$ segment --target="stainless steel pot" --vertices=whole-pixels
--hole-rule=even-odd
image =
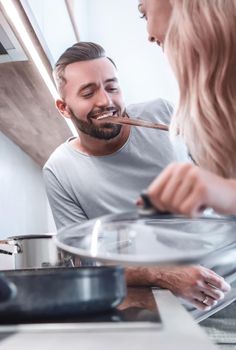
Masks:
[[[14,236],[10,237],[5,240],[0,240],[0,244],[6,246],[6,249],[0,249],[0,254],[5,254],[12,255],[14,260],[14,269],[23,269],[44,268],[56,266],[74,266],[71,257],[63,255],[58,251],[54,242],[53,237],[57,233],[48,233],[46,234],[34,234],[30,235]]]

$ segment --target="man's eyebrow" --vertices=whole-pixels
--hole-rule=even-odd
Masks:
[[[93,88],[97,86],[96,83],[86,83],[84,84],[83,84],[79,87],[78,92],[79,93],[89,88]],[[110,78],[106,80],[105,79],[105,83],[118,82],[118,80],[115,76],[114,78]]]
[[[96,84],[94,83],[86,83],[84,84],[83,84],[79,87],[78,92],[80,92],[88,88],[96,86]]]
[[[112,78],[105,80],[105,83],[116,82],[118,82],[118,80],[115,76],[114,78]]]

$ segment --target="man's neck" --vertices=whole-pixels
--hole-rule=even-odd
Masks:
[[[103,156],[111,154],[117,151],[125,144],[128,139],[130,132],[130,126],[126,125],[127,126],[122,126],[120,133],[115,137],[109,140],[102,140],[94,138],[88,135],[83,134],[81,133],[79,138],[73,139],[70,143],[72,146],[74,148],[85,154],[89,155],[98,156]]]

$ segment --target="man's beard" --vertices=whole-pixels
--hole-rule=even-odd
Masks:
[[[75,115],[71,109],[70,110],[71,120],[72,120],[76,128],[82,132],[88,135],[101,140],[109,140],[119,135],[122,126],[117,124],[109,123],[105,123],[101,126],[103,127],[98,127],[91,123],[81,120]]]

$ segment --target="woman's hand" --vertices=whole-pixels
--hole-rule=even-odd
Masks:
[[[230,179],[225,179],[212,173],[202,169],[195,165],[189,164],[171,163],[151,184],[147,190],[147,194],[151,202],[158,210],[172,212],[189,216],[194,217],[198,216],[207,207],[212,208],[219,213],[224,214],[236,214],[236,180]],[[142,200],[141,198],[137,200],[137,205],[142,205]]]

